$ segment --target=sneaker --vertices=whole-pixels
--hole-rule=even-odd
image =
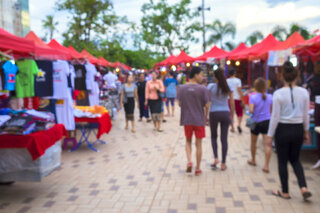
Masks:
[[[312,169],[316,169],[320,167],[320,160],[318,160],[314,166],[313,165]]]

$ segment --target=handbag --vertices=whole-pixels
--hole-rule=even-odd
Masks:
[[[163,92],[159,92],[161,91],[157,90],[157,94],[159,98],[160,99],[164,99],[165,97],[165,93]]]
[[[246,122],[246,126],[252,130],[252,131],[255,130],[257,123],[254,121],[253,121],[252,117],[251,117],[247,119]]]

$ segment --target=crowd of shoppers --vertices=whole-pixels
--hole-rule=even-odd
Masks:
[[[211,141],[214,161],[211,165],[212,169],[217,169],[220,162],[218,154],[218,129],[220,125],[221,155],[221,172],[227,169],[226,162],[228,150],[228,139],[229,127],[235,133],[234,113],[237,117],[236,126],[239,133],[242,134],[242,123],[244,107],[244,101],[241,80],[237,78],[234,69],[229,69],[229,78],[226,79],[224,71],[220,68],[213,71],[212,78],[214,82],[204,86],[202,69],[194,66],[189,73],[187,82],[179,86],[182,78],[178,81],[171,71],[166,78],[153,71],[147,78],[144,73],[140,73],[136,84],[133,75],[128,75],[126,82],[122,85],[120,102],[124,109],[126,117],[126,129],[129,129],[129,120],[132,127],[131,132],[135,132],[134,114],[135,106],[138,105],[141,122],[144,116],[150,122],[149,114],[150,110],[155,132],[163,132],[162,126],[165,101],[168,116],[174,116],[175,110],[175,100],[178,100],[180,108],[180,125],[183,126],[186,140],[187,173],[192,173],[193,168],[192,159],[192,138],[195,134],[196,159],[195,174],[197,176],[202,173],[200,166],[202,159],[202,140],[206,137],[205,130],[206,125],[210,126],[211,134]],[[266,81],[262,78],[256,79],[254,83],[254,94],[250,95],[249,102],[249,112],[253,123],[250,127],[251,135],[251,157],[248,161],[249,165],[256,166],[256,148],[258,137],[262,134],[265,154],[265,161],[262,171],[266,173],[270,173],[269,166],[272,149],[272,141],[274,137],[278,161],[278,170],[281,183],[281,190],[275,190],[273,194],[285,199],[290,199],[288,184],[288,178],[287,163],[290,162],[293,168],[304,199],[310,198],[312,194],[308,191],[303,169],[299,159],[301,149],[303,142],[309,140],[309,95],[307,90],[296,85],[299,74],[290,62],[286,62],[282,68],[282,74],[285,86],[275,92],[273,96],[266,92],[267,86]],[[115,76],[110,74],[104,78],[114,86]]]

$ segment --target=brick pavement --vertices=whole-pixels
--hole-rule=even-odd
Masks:
[[[246,128],[242,135],[231,133],[229,137],[229,149],[227,161],[228,170],[224,171],[217,170],[212,171],[209,166],[213,159],[208,129],[206,138],[203,145],[202,175],[198,177],[193,175],[189,176],[184,173],[186,162],[183,129],[178,126],[178,116],[174,118],[167,118],[168,122],[164,124],[164,133],[152,132],[153,124],[137,123],[136,134],[124,130],[124,117],[121,113],[110,134],[102,136],[107,145],[97,144],[99,152],[95,153],[85,146],[72,153],[64,151],[62,155],[62,167],[38,183],[16,183],[11,186],[0,186],[0,213],[48,213],[55,212],[74,213],[123,212],[166,212],[170,213],[189,212],[212,212],[223,213],[260,212],[313,213],[320,212],[320,170],[315,171],[308,169],[312,166],[313,155],[308,152],[303,152],[303,163],[309,187],[314,195],[309,203],[303,203],[297,186],[297,182],[290,167],[290,187],[292,199],[289,201],[271,196],[271,190],[280,188],[276,168],[276,157],[274,153],[271,162],[271,174],[265,174],[261,171],[264,159],[261,141],[259,142],[257,156],[258,167],[251,167],[246,164],[250,154],[249,147],[249,132]]]

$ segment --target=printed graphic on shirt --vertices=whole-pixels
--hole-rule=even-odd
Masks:
[[[39,82],[45,82],[46,81],[45,74],[46,76],[46,72],[41,69],[39,69],[39,71],[37,75],[36,81]]]

